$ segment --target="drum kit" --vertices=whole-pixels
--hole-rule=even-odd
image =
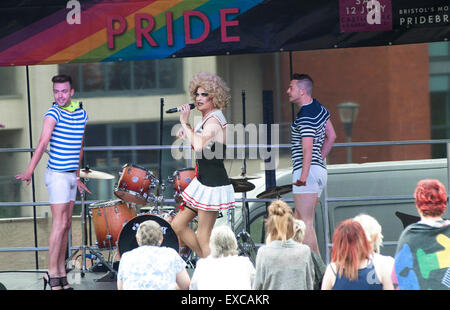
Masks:
[[[186,253],[186,249],[180,241],[170,225],[171,220],[175,217],[175,211],[165,208],[157,208],[151,212],[141,213],[139,207],[148,204],[157,204],[162,202],[162,197],[155,195],[155,190],[159,185],[159,180],[148,170],[143,167],[132,164],[125,164],[119,174],[119,178],[114,188],[114,194],[118,199],[91,203],[87,214],[85,202],[85,192],[81,193],[81,209],[82,237],[81,254],[82,260],[81,273],[82,277],[87,270],[86,265],[87,250],[99,260],[111,273],[116,274],[111,262],[104,259],[102,254],[93,247],[87,245],[87,235],[86,222],[88,213],[93,222],[96,236],[96,245],[99,250],[117,250],[119,256],[128,251],[138,247],[135,236],[139,224],[147,220],[154,220],[161,225],[164,237],[162,246],[173,247],[186,260],[190,252]],[[80,170],[80,177],[85,183],[90,179],[104,180],[114,179],[114,175],[86,168]],[[175,186],[179,189],[184,189],[184,184],[177,182]]]
[[[160,224],[164,237],[161,246],[166,246],[175,249],[186,262],[194,266],[193,253],[176,234],[172,228],[171,223],[183,201],[181,194],[184,190],[195,177],[196,173],[194,168],[187,168],[176,170],[168,180],[173,186],[175,192],[174,200],[178,207],[161,206],[164,198],[155,194],[155,189],[165,190],[165,186],[148,169],[134,164],[125,164],[119,174],[119,178],[114,187],[114,194],[118,199],[97,202],[90,205],[87,213],[85,202],[85,193],[81,192],[81,211],[82,237],[81,254],[82,260],[81,273],[82,277],[87,270],[86,263],[86,257],[96,256],[100,263],[115,275],[117,271],[113,268],[113,262],[105,260],[99,250],[116,250],[119,257],[126,252],[138,247],[136,239],[136,231],[141,223],[148,220],[153,220]],[[256,248],[248,231],[248,207],[246,203],[246,193],[254,189],[255,185],[248,181],[260,177],[246,175],[244,169],[241,175],[229,179],[236,193],[242,193],[242,201],[243,229],[239,232],[235,232],[241,254],[246,255],[254,259],[256,255]],[[80,177],[85,184],[89,179],[105,180],[114,179],[112,174],[85,168],[80,170]],[[87,245],[87,231],[86,226],[87,214],[94,224],[97,248]],[[282,186],[263,192],[256,197],[260,198],[274,198],[289,191],[287,186]],[[234,231],[234,209],[229,220]],[[196,217],[190,227],[195,230]],[[146,204],[155,205],[150,208],[145,208]],[[86,255],[88,250],[91,255]]]

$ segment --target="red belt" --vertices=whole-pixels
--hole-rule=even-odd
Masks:
[[[176,207],[176,211],[177,210],[179,209],[180,211],[183,210],[186,204],[187,203],[183,202],[181,204]]]

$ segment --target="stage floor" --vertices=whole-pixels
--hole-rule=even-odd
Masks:
[[[73,270],[68,273],[68,281],[75,290],[117,290],[116,277],[109,272],[86,272],[83,277],[79,270]],[[45,270],[33,270],[31,271],[0,271],[0,283],[8,290],[43,290],[43,277],[45,273]],[[51,289],[47,284],[47,290]]]
[[[109,271],[101,272],[86,271],[82,277],[80,270],[75,269],[68,272],[68,283],[76,290],[117,290],[117,279],[115,275]],[[0,283],[8,290],[43,290],[43,277],[46,271],[46,270],[29,270],[25,271],[0,271]],[[194,269],[187,267],[188,275],[192,276]],[[48,284],[46,290],[50,290]],[[0,286],[0,290],[4,288]]]

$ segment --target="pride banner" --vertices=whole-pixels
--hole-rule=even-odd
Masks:
[[[0,4],[0,66],[8,66],[132,60],[267,52],[416,43],[449,40],[449,9],[447,0],[321,0],[309,1],[287,0],[60,0],[2,0]]]

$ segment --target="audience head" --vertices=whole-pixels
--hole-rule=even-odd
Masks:
[[[269,237],[269,241],[280,240],[283,242],[293,237],[294,233],[293,223],[294,225],[292,210],[287,203],[281,200],[278,200],[271,203],[268,209],[268,213],[269,215],[266,221],[266,231]]]
[[[293,240],[299,243],[302,243],[304,239],[306,229],[306,225],[305,224],[302,220],[296,219],[294,217],[294,233]]]
[[[371,248],[361,224],[351,219],[349,219],[340,223],[336,228],[333,237],[332,256],[330,260],[336,264],[339,276],[345,275],[349,280],[356,280],[358,276],[358,269],[360,264],[366,259],[368,259],[371,252]]]
[[[380,248],[382,244],[383,239],[382,230],[381,226],[375,218],[369,215],[365,214],[360,214],[353,219],[360,223],[364,230],[367,238],[369,242],[372,246],[372,251],[375,253],[380,253]]]
[[[215,258],[229,256],[238,254],[237,247],[238,249],[237,241],[234,233],[229,226],[225,225],[220,225],[222,226],[217,226],[213,228],[210,238],[210,242],[211,256]]]
[[[442,216],[445,212],[447,208],[447,193],[445,187],[439,180],[433,179],[425,179],[418,182],[415,190],[414,195],[416,206],[421,216],[428,217],[438,217]]]
[[[149,245],[154,246],[160,246],[163,239],[163,235],[161,227],[158,223],[152,220],[147,220],[140,224],[138,229],[136,235],[137,242],[139,246]]]

